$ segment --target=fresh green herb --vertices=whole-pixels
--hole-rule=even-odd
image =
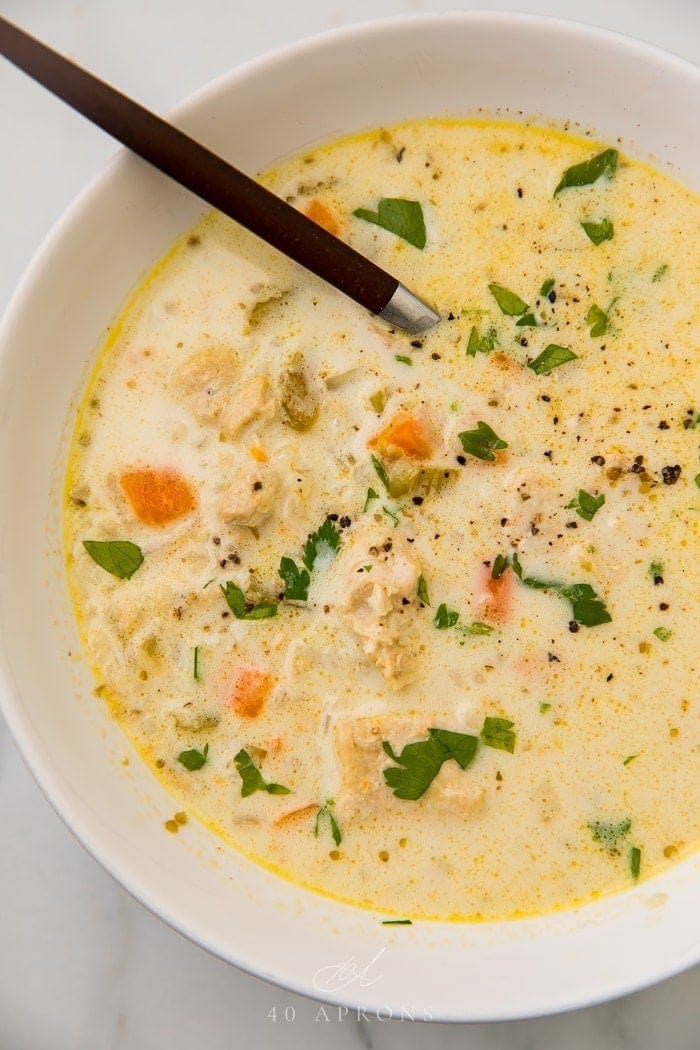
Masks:
[[[199,646],[195,646],[193,654],[193,677],[195,681],[201,681],[200,664],[200,650]]]
[[[353,215],[363,220],[377,225],[405,240],[419,249],[424,249],[426,244],[426,231],[422,207],[419,202],[397,198],[385,198],[378,201],[377,212],[362,208],[355,210]]]
[[[547,713],[551,708],[551,703],[547,702],[541,702],[539,705],[539,713],[543,714]]]
[[[383,504],[382,509],[393,522],[393,527],[395,528],[399,525],[399,520],[398,513],[392,510]],[[401,509],[402,508],[397,508],[397,511]]]
[[[577,496],[573,498],[567,506],[567,509],[575,509],[578,516],[585,520],[590,522],[605,502],[605,495],[595,496],[589,493],[584,490],[580,489]]]
[[[641,849],[635,846],[631,846],[629,852],[629,866],[631,875],[634,882],[637,882],[639,877],[641,864]]]
[[[246,751],[242,748],[234,758],[234,764],[242,780],[241,797],[247,797],[258,791],[264,791],[272,795],[285,795],[291,793],[290,789],[279,784],[266,782]]]
[[[409,366],[412,366],[413,362],[411,357],[404,355],[395,355],[394,359],[398,362],[402,363]]]
[[[664,567],[662,562],[655,560],[650,563],[648,570],[648,574],[651,576],[655,583],[663,583],[663,575]]]
[[[700,473],[699,473],[695,475],[694,480],[695,483],[698,488],[700,488]]]
[[[300,569],[290,557],[282,557],[280,563],[278,574],[284,582],[284,589],[283,596],[285,600],[296,601],[307,601],[310,582],[310,573],[305,569]]]
[[[696,413],[693,420],[690,423],[689,429],[697,429],[700,425],[700,413]]]
[[[524,576],[522,568],[517,552],[514,552],[511,558],[511,564],[514,572],[523,585],[531,589],[544,591],[547,590],[560,591],[564,585],[556,581],[550,581],[537,578]]]
[[[433,623],[438,629],[443,630],[453,627],[457,622],[459,618],[459,612],[454,610],[448,610],[446,603],[441,603],[438,608]]]
[[[458,436],[465,452],[479,459],[492,462],[496,459],[493,450],[499,450],[507,448],[508,444],[497,436],[490,426],[482,421],[478,421],[476,429],[462,432]]]
[[[396,919],[392,920],[382,920],[382,925],[412,925],[412,920],[408,919]]]
[[[338,551],[340,544],[340,534],[334,523],[330,518],[326,518],[321,527],[309,536],[301,559],[308,570],[312,571],[318,555],[324,546],[333,553]]]
[[[627,766],[634,760],[639,757],[639,753],[638,753],[627,756],[623,761],[623,766]]]
[[[589,309],[586,315],[585,321],[587,325],[591,326],[590,333],[591,338],[597,338],[603,335],[607,332],[609,323],[609,315],[594,303]]]
[[[462,634],[473,637],[487,636],[493,633],[495,629],[492,625],[477,621],[476,621],[468,625],[465,625],[460,628]]]
[[[496,717],[486,717],[484,723],[481,734],[481,739],[485,745],[497,749],[505,750],[512,754],[515,748],[516,735],[512,730],[514,723],[507,719]]]
[[[663,263],[659,266],[652,276],[652,282],[656,283],[661,280],[668,270],[669,269],[668,264]]]
[[[495,580],[499,580],[509,565],[509,559],[507,555],[498,554],[494,559],[491,570],[491,577]]]
[[[582,227],[588,237],[596,247],[605,241],[613,239],[614,231],[613,223],[605,217],[600,223],[588,222],[581,222]]]
[[[627,835],[631,827],[631,819],[627,818],[617,822],[611,822],[595,821],[587,824],[592,833],[594,840],[600,843],[607,849],[611,851],[616,849],[619,840]]]
[[[190,772],[196,771],[202,768],[207,760],[209,748],[208,742],[204,747],[202,752],[195,749],[183,751],[178,755],[178,761]]]
[[[476,327],[472,327],[468,340],[466,350],[466,356],[475,357],[477,353],[488,354],[494,350],[498,338],[496,329],[491,327],[484,336],[480,336]]]
[[[277,616],[277,604],[270,602],[263,602],[256,604],[247,603],[242,589],[236,584],[228,580],[225,585],[219,585],[229,608],[237,619],[246,620],[259,620]]]
[[[437,728],[430,728],[428,739],[405,745],[400,755],[396,754],[388,741],[383,742],[383,750],[397,765],[385,768],[383,772],[387,785],[392,788],[395,796],[401,799],[416,800],[425,793],[437,775],[445,761],[452,759],[458,763],[462,769],[466,769],[476,755],[479,742],[477,737]]]
[[[532,589],[544,591],[550,590],[569,601],[572,608],[572,619],[575,623],[589,627],[600,625],[612,621],[604,603],[589,584],[584,583],[571,585],[566,585],[556,581],[549,581],[524,576],[523,572],[517,553],[513,553],[511,560],[512,568],[519,580],[526,586]]]
[[[388,474],[385,468],[379,459],[375,455],[370,455],[372,465],[387,493],[390,493],[391,482]]]
[[[365,503],[363,507],[363,513],[366,512],[370,504],[375,500],[379,499],[378,495],[374,489],[370,487],[367,492]]]
[[[419,599],[424,605],[429,606],[431,605],[426,581],[422,575],[420,574],[417,585],[417,595]]]
[[[613,177],[617,168],[618,152],[613,149],[607,149],[591,159],[568,168],[564,173],[554,191],[554,198],[564,189],[594,184],[601,176]]]
[[[119,540],[98,541],[88,540],[83,542],[83,546],[91,558],[102,568],[119,579],[130,579],[144,561],[141,549],[135,544],[129,541]]]
[[[316,816],[314,828],[314,836],[319,837],[319,824],[322,818],[328,818],[331,835],[336,846],[339,846],[342,840],[342,834],[339,826],[333,814],[332,809],[335,803],[333,799],[326,799],[324,805],[319,808]]]
[[[555,278],[550,278],[544,281],[540,289],[540,295],[544,297],[548,296],[554,287],[555,283]]]
[[[658,626],[653,630],[653,634],[661,641],[664,642],[668,641],[672,636],[672,631],[662,626]]]
[[[539,327],[538,323],[534,316],[530,311],[516,322],[516,327]]]
[[[519,316],[526,313],[528,309],[528,305],[515,293],[496,283],[490,283],[488,286],[491,293],[503,314],[510,316]]]
[[[538,375],[546,374],[565,363],[577,359],[578,355],[574,353],[571,349],[553,344],[549,344],[528,366]]]

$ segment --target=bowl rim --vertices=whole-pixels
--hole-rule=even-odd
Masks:
[[[118,855],[105,836],[90,827],[81,802],[62,789],[59,771],[54,767],[50,748],[35,730],[14,687],[11,669],[4,650],[0,645],[0,709],[24,763],[46,799],[75,839],[128,894],[170,927],[224,961],[287,990],[316,1000],[354,1009],[358,1004],[355,996],[341,992],[322,995],[309,978],[294,972],[270,972],[269,953],[267,966],[248,954],[217,944],[192,921],[171,909]],[[341,42],[346,46],[359,45],[366,36],[386,35],[411,23],[428,27],[447,24],[506,25],[531,29],[545,26],[563,34],[574,34],[591,42],[616,43],[642,59],[663,65],[671,74],[693,79],[700,85],[700,67],[668,50],[627,35],[574,20],[543,15],[477,10],[406,14],[354,23],[306,36],[248,60],[203,85],[167,112],[167,119],[186,124],[188,117],[221,92],[234,92],[238,82],[263,75],[274,66]],[[104,167],[81,189],[50,229],[30,260],[0,319],[0,371],[15,327],[33,296],[34,285],[50,262],[53,252],[97,196],[135,160],[129,151],[120,146]],[[541,1017],[596,1005],[638,991],[681,972],[700,962],[700,943],[694,952],[647,967],[643,973],[609,982],[605,992],[584,990],[564,1001],[555,995],[543,996],[526,1011],[504,1009],[497,1014],[469,1014],[470,1021],[498,1021]],[[451,1014],[442,1013],[434,1020],[464,1022],[457,1003]],[[517,924],[524,925],[530,920],[522,918]]]

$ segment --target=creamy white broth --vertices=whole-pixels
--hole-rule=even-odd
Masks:
[[[698,434],[699,200],[665,176],[620,154],[615,175],[552,195],[565,169],[598,155],[604,146],[543,129],[494,123],[418,122],[337,142],[281,164],[264,181],[398,276],[450,318],[419,340],[388,328],[217,214],[207,217],[176,246],[133,297],[101,355],[79,412],[66,485],[66,556],[75,605],[100,694],[185,811],[284,876],[324,893],[401,916],[497,919],[566,907],[627,886],[648,876],[694,849],[698,836],[697,689]],[[449,756],[420,799],[396,798],[385,774],[405,745],[428,740],[431,727],[479,739],[488,717],[512,721],[513,753],[481,741],[465,769]],[[140,520],[123,479],[146,469],[181,481],[181,515],[165,525]],[[352,214],[386,197],[420,202],[426,229],[425,249]],[[305,601],[285,601],[280,559],[290,557],[301,574],[305,544],[331,515],[337,552],[320,543]],[[117,579],[89,557],[83,541],[131,541],[144,557],[130,579]],[[612,620],[592,626],[576,622],[575,595],[527,586],[514,570],[527,580],[590,585]],[[504,443],[490,463],[465,451],[460,438],[483,420]],[[277,614],[258,620],[236,618],[220,588],[228,583]],[[489,283],[517,293],[538,327],[521,326],[498,307]],[[290,794],[242,793],[241,750],[266,782],[288,787]],[[386,432],[416,419],[420,455],[399,455]],[[543,375],[528,367],[552,344],[577,354]],[[613,238],[594,244],[580,224],[612,222]],[[581,489],[599,503],[589,520],[569,506]],[[593,304],[609,315],[607,332],[593,338]],[[389,472],[397,496],[388,495],[371,456]],[[467,354],[473,327],[486,352]],[[180,758],[192,751],[206,761],[192,770]],[[510,561],[497,581],[497,555]]]

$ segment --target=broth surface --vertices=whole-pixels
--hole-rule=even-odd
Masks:
[[[420,340],[392,330],[218,214],[208,215],[173,248],[132,298],[99,357],[78,415],[66,483],[65,540],[69,581],[97,691],[182,809],[282,876],[323,893],[405,918],[505,919],[571,906],[626,887],[690,853],[698,839],[697,669],[698,639],[700,200],[667,177],[614,151],[584,170],[606,147],[551,130],[493,122],[421,121],[341,140],[286,161],[262,181],[391,272],[448,318]]]

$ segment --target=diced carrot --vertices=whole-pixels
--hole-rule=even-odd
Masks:
[[[163,526],[191,512],[195,506],[195,496],[188,482],[179,474],[172,470],[157,470],[145,468],[126,471],[120,475],[119,481],[125,496],[139,521],[149,526]]]
[[[258,667],[251,665],[242,665],[237,670],[229,697],[229,701],[235,713],[242,717],[253,718],[258,717],[271,690],[274,680],[270,674]]]
[[[490,568],[481,566],[480,571],[480,589],[481,615],[486,622],[501,623],[507,620],[510,610],[514,591],[514,579],[512,571],[507,569],[498,580],[492,578]]]
[[[258,446],[253,445],[249,449],[249,453],[256,462],[261,463],[265,463],[269,461],[269,457],[265,450]]]
[[[290,825],[295,825],[300,823],[311,816],[318,811],[319,807],[315,804],[311,804],[296,810],[289,811],[277,818],[274,822],[275,827],[282,827]]]
[[[408,414],[399,414],[392,419],[387,426],[367,442],[370,448],[375,448],[384,456],[390,459],[397,459],[404,455],[414,459],[428,459],[432,454],[432,447],[429,431],[425,422]]]
[[[319,225],[334,236],[338,236],[339,232],[339,225],[332,213],[321,201],[315,199],[311,201],[306,210],[306,216]]]

